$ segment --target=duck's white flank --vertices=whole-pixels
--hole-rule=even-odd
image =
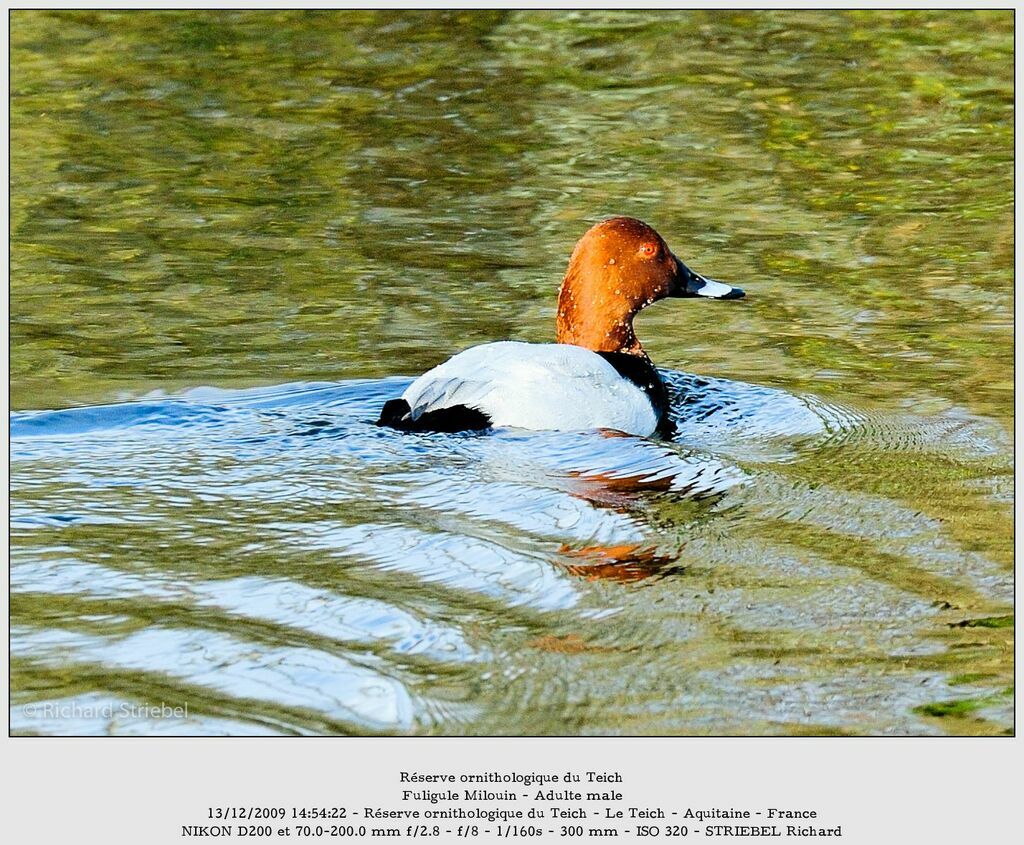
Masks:
[[[581,347],[565,344],[533,344],[509,341],[485,344],[465,350],[419,377],[407,388],[402,397],[409,405],[414,421],[425,413],[459,405],[477,409],[489,416],[492,425],[541,430],[581,430],[607,428],[641,436],[653,434],[659,421],[649,398],[641,389],[623,377],[600,355]]]

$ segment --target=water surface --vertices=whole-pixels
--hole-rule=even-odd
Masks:
[[[14,12],[12,19],[12,729],[27,733],[1004,733],[1012,730],[1012,13],[799,12],[330,12]],[[594,432],[401,436],[371,425],[377,410],[417,373],[476,341],[552,339],[555,291],[572,244],[591,223],[616,212],[646,218],[693,268],[747,288],[743,302],[666,302],[644,313],[637,330],[672,385],[680,426],[673,443]],[[181,719],[107,715],[116,704],[188,705]]]

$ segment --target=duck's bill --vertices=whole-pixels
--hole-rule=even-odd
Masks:
[[[741,298],[745,296],[744,290],[729,285],[725,283],[699,276],[694,273],[697,284],[691,290],[692,295],[718,299],[732,299]]]
[[[745,297],[745,292],[741,289],[700,275],[692,271],[676,258],[679,270],[676,289],[672,295],[683,297],[689,297],[696,296],[717,299],[735,299]]]

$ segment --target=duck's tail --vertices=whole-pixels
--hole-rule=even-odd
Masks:
[[[491,427],[491,421],[488,415],[476,409],[463,405],[452,406],[421,414],[417,419],[413,419],[410,406],[406,400],[400,399],[387,400],[375,425],[389,427],[406,432],[443,432],[447,433],[487,429]]]

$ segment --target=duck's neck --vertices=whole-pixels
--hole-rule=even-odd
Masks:
[[[580,346],[596,352],[619,352],[634,355],[646,359],[647,355],[634,332],[633,319],[637,311],[637,307],[618,291],[605,285],[588,284],[571,272],[565,277],[559,292],[558,302],[556,342]]]

